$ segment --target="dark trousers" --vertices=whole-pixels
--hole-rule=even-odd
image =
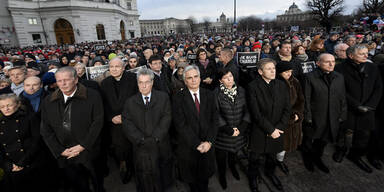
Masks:
[[[63,174],[64,183],[64,187],[75,192],[91,192],[89,180],[92,179],[92,181],[97,182],[93,180],[96,178],[92,178],[91,172],[86,167],[81,164],[70,164],[64,168],[60,168]]]
[[[191,192],[208,192],[208,180],[203,180],[205,181],[200,181],[196,183],[189,183],[190,188]]]
[[[324,151],[325,146],[326,148],[327,142],[321,139],[313,139],[306,137],[304,137],[303,140],[303,153],[306,153],[306,155],[310,155],[313,157],[317,157],[319,158],[323,155]]]
[[[263,153],[265,154],[259,153],[251,152],[249,156],[249,160],[248,175],[250,178],[256,178],[261,175],[260,174],[261,163],[260,159],[263,154],[265,157],[265,161],[264,170],[265,174],[269,175],[273,175],[275,171],[276,165],[276,153]]]
[[[215,149],[216,155],[216,163],[217,161],[219,175],[225,176],[227,165],[227,161],[230,168],[234,167],[236,163],[236,154],[223,150],[217,148]]]

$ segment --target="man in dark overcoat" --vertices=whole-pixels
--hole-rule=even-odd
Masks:
[[[154,76],[153,72],[148,69],[140,69],[137,74],[137,80],[140,93],[135,94],[126,101],[122,115],[124,135],[133,143],[134,162],[136,173],[137,190],[140,192],[160,192],[165,190],[173,181],[172,168],[172,157],[170,141],[168,132],[171,124],[171,104],[168,96],[166,93],[152,89]]]
[[[178,144],[176,151],[178,162],[180,176],[183,181],[189,183],[192,192],[207,192],[209,178],[214,174],[216,165],[215,162],[215,153],[213,143],[214,143],[217,132],[216,122],[218,118],[217,110],[215,106],[215,98],[213,93],[206,89],[200,88],[200,73],[198,67],[194,65],[185,67],[183,74],[184,81],[187,88],[177,93],[173,98],[173,120],[176,132],[176,136]]]
[[[157,90],[165,92],[169,95],[171,94],[171,89],[172,91],[171,84],[171,79],[168,75],[167,71],[165,67],[163,67],[163,63],[161,57],[157,55],[152,55],[149,59],[149,63],[150,69],[154,72],[155,76],[154,79],[154,83],[153,88]]]
[[[79,85],[75,69],[71,67],[62,67],[54,74],[59,88],[54,92],[45,98],[42,105],[42,113],[41,134],[45,142],[53,155],[57,160],[63,176],[66,182],[65,186],[69,187],[77,191],[90,191],[89,186],[89,179],[91,179],[95,191],[102,191],[101,182],[103,178],[96,174],[96,169],[95,164],[99,154],[100,144],[99,134],[103,126],[104,112],[101,97],[97,91],[87,88],[80,83]]]
[[[117,160],[120,164],[120,176],[124,184],[129,182],[130,178],[132,175],[132,145],[128,139],[123,135],[122,126],[122,120],[121,116],[123,109],[124,104],[129,97],[137,93],[137,86],[135,73],[125,72],[125,68],[124,63],[120,58],[113,58],[109,63],[109,69],[111,76],[108,77],[101,82],[101,91],[103,99],[105,114],[106,127],[110,133],[110,137],[115,156]]]
[[[287,85],[282,81],[278,79],[275,79],[276,75],[275,67],[276,63],[274,60],[266,58],[259,61],[258,66],[258,70],[259,76],[248,85],[249,103],[249,107],[253,123],[250,134],[250,140],[249,147],[250,151],[249,164],[249,182],[251,190],[253,192],[259,191],[257,180],[260,175],[259,170],[259,159],[261,155],[266,155],[265,171],[265,175],[270,179],[277,189],[282,190],[283,187],[280,181],[275,174],[276,162],[276,154],[283,151],[283,137],[284,131],[288,124],[291,109],[289,101],[289,90]]]
[[[358,44],[348,48],[347,53],[348,58],[344,63],[337,65],[335,70],[344,75],[346,91],[346,96],[348,107],[348,114],[344,129],[350,129],[353,131],[352,146],[347,157],[361,169],[369,173],[373,170],[360,158],[365,155],[368,148],[368,145],[371,138],[371,133],[375,127],[375,112],[382,95],[382,82],[379,70],[376,65],[370,62],[367,62],[368,54],[367,46]],[[380,164],[377,160],[369,158],[371,156],[368,156],[371,164],[376,167],[380,166]],[[341,154],[345,154],[346,148],[344,145],[344,149],[340,148]]]
[[[307,169],[312,172],[314,171],[314,164],[322,171],[329,174],[329,169],[323,162],[321,158],[325,147],[327,143],[335,141],[338,135],[340,123],[346,120],[347,116],[347,107],[345,91],[344,78],[340,73],[334,71],[335,63],[335,59],[333,55],[326,53],[319,55],[319,59],[317,62],[318,68],[307,74],[306,73],[304,87],[305,103],[304,124],[303,131],[304,135],[303,142],[303,157],[304,163]]]

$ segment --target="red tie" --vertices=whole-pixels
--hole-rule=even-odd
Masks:
[[[194,93],[195,103],[198,114],[200,113],[200,106],[199,101],[197,97],[197,93]]]

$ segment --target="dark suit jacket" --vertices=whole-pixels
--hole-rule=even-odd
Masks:
[[[201,142],[208,141],[214,143],[218,131],[216,124],[218,117],[217,110],[215,106],[215,98],[212,92],[204,88],[200,88],[200,113],[198,114],[191,94],[187,88],[177,93],[173,98],[173,120],[177,134],[178,144],[176,151],[181,175],[182,179],[187,182],[197,182],[197,179],[207,179],[212,176],[215,170],[215,165],[214,144],[212,147],[207,153],[201,154],[197,149]]]

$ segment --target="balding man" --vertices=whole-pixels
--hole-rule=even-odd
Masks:
[[[109,63],[109,69],[111,76],[108,77],[101,82],[101,91],[104,102],[105,116],[106,124],[109,131],[110,131],[113,151],[117,161],[120,163],[120,174],[123,184],[128,183],[132,175],[133,168],[132,159],[132,145],[129,141],[124,135],[122,129],[122,115],[123,108],[125,101],[131,96],[138,92],[137,91],[136,77],[134,73],[126,72],[124,62],[119,58],[113,58]]]
[[[40,105],[43,100],[47,94],[43,89],[43,85],[40,79],[41,78],[39,78],[35,76],[32,76],[25,79],[23,87],[24,87],[24,91],[20,94],[20,97],[22,101],[22,104],[25,104],[27,108],[31,111],[37,112],[40,111]]]
[[[153,54],[153,50],[148,48],[144,50],[143,53],[144,57],[143,58],[141,57],[139,61],[141,67],[142,66],[149,66],[149,59]]]
[[[346,120],[347,112],[346,96],[343,76],[339,73],[334,71],[335,63],[335,59],[333,55],[327,53],[323,53],[319,57],[317,62],[318,68],[305,76],[304,91],[306,101],[305,106],[303,133],[304,134],[303,141],[303,158],[305,166],[309,171],[314,172],[314,165],[324,172],[329,174],[329,169],[323,162],[321,158],[326,144],[335,141],[339,133],[339,127],[340,123]]]

